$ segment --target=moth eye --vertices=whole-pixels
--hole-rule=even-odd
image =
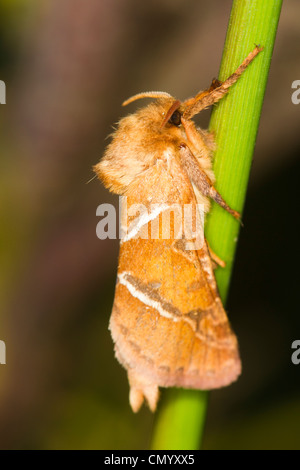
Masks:
[[[174,124],[172,125],[179,126],[181,123],[181,114],[177,109],[171,116],[169,120],[169,123]]]

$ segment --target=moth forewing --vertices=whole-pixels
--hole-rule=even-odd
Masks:
[[[237,339],[232,331],[218,292],[213,270],[215,259],[219,265],[225,265],[215,254],[211,254],[203,233],[205,212],[209,211],[211,198],[238,219],[239,214],[229,207],[214,187],[215,180],[212,168],[212,153],[215,147],[212,134],[197,128],[190,118],[203,108],[221,99],[261,49],[256,47],[232,76],[223,82],[214,81],[209,89],[182,103],[163,92],[145,92],[130,98],[125,104],[144,97],[155,98],[157,101],[122,119],[102,159],[94,168],[99,177],[111,191],[126,197],[127,216],[122,213],[122,234],[115,298],[110,323],[110,328],[117,358],[127,371],[130,387],[130,406],[137,412],[145,398],[152,411],[156,408],[160,387],[179,387],[199,389],[210,389],[225,386],[236,380],[241,371]]]

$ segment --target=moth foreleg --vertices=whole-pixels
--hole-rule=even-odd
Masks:
[[[184,108],[183,119],[189,119],[196,114],[197,114],[202,110],[218,102],[227,93],[229,89],[239,78],[248,66],[252,61],[264,48],[257,45],[254,50],[250,52],[246,58],[233,74],[228,77],[225,81],[221,82],[214,79],[209,89],[203,91],[198,93],[193,99],[186,100],[183,104],[185,109]]]

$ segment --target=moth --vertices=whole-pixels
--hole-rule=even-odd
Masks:
[[[95,172],[109,190],[126,198],[127,207],[144,207],[142,213],[129,211],[124,223],[125,235],[120,242],[119,262],[114,302],[109,326],[115,346],[116,357],[127,371],[130,388],[129,401],[134,412],[138,411],[145,399],[153,412],[156,408],[159,396],[159,387],[178,387],[206,390],[227,386],[239,377],[241,369],[237,338],[232,330],[218,292],[214,274],[215,265],[224,266],[224,262],[210,250],[204,235],[200,246],[195,231],[199,206],[206,215],[210,208],[211,199],[239,220],[239,213],[230,208],[214,186],[215,179],[212,167],[212,158],[215,147],[213,134],[196,126],[192,118],[201,111],[222,99],[262,48],[257,45],[232,75],[223,82],[214,79],[209,88],[182,102],[165,92],[146,92],[135,95],[122,104],[126,105],[142,98],[151,98],[155,101],[120,120],[102,159],[94,168]],[[192,208],[189,228],[183,232],[175,228],[174,207],[183,213],[186,207]],[[167,232],[162,225],[162,215],[173,223]],[[198,229],[203,232],[203,220]],[[154,224],[157,229],[152,237]]]

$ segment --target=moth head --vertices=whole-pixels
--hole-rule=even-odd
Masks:
[[[123,107],[139,99],[146,98],[154,98],[158,100],[159,104],[158,108],[161,109],[161,107],[166,108],[161,116],[160,114],[161,120],[160,127],[163,128],[168,123],[175,126],[179,127],[181,123],[181,119],[182,113],[179,109],[181,105],[181,102],[172,97],[169,93],[165,92],[157,91],[152,91],[148,92],[143,92],[135,95],[131,97],[122,103]]]
[[[149,168],[155,165],[166,150],[172,149],[176,151],[182,142],[186,140],[185,122],[189,119],[184,119],[185,105],[168,93],[152,91],[137,94],[125,101],[123,107],[139,99],[146,98],[155,98],[153,102],[120,120],[117,128],[112,135],[112,141],[108,146],[101,161],[93,169],[108,188],[117,193],[124,194],[130,186]]]
[[[193,97],[181,102],[165,92],[156,91],[144,92],[135,95],[123,102],[123,107],[141,98],[155,98],[166,108],[161,119],[161,128],[169,128],[169,125],[178,127],[183,124],[211,104],[209,98],[214,90],[215,90],[222,84],[216,79],[214,79],[209,89],[199,92]]]

